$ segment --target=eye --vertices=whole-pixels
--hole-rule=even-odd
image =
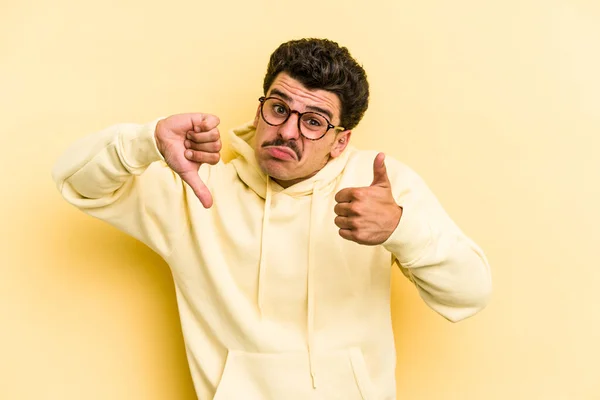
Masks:
[[[281,104],[274,104],[272,108],[275,114],[282,115],[286,115],[287,113],[287,108]]]
[[[308,123],[308,124],[315,127],[319,127],[323,125],[321,121],[315,118],[311,118],[307,121]]]
[[[312,130],[318,130],[327,125],[326,122],[320,115],[312,113],[308,113],[303,116],[302,121],[303,125]]]

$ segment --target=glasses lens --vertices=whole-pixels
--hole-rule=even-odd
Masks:
[[[289,115],[289,109],[286,104],[281,101],[277,99],[268,99],[263,102],[262,109],[262,115],[266,122],[272,125],[279,125],[285,122]]]
[[[326,133],[328,125],[328,121],[324,117],[319,114],[315,113],[307,113],[302,115],[301,122],[300,124],[303,135],[311,139],[318,139]]]
[[[263,118],[269,125],[277,126],[286,122],[290,115],[290,109],[286,103],[276,98],[269,98],[263,101],[261,112]],[[319,139],[327,132],[329,123],[326,118],[317,113],[310,112],[302,114],[299,122],[301,133],[306,137],[310,139]]]

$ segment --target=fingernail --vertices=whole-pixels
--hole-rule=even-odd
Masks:
[[[198,133],[200,132],[200,128],[199,126],[195,126],[194,129],[195,132]]]
[[[187,158],[191,158],[192,156],[192,151],[189,151],[189,150],[185,152],[185,154]]]

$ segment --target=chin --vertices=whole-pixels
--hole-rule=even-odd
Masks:
[[[270,159],[271,160],[263,160],[259,162],[259,166],[264,173],[274,179],[284,181],[294,180],[299,178],[297,171],[292,171],[295,167],[292,165],[284,165],[288,163],[283,163],[279,161]]]

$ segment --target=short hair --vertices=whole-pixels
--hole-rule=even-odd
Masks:
[[[359,123],[368,107],[369,95],[369,87],[365,71],[350,54],[347,48],[339,46],[336,42],[326,39],[305,38],[305,39],[294,40],[281,44],[271,55],[263,85],[265,96],[277,76],[283,71],[310,89],[320,89],[335,93],[339,97],[341,105],[340,125],[346,129],[352,129]]]

